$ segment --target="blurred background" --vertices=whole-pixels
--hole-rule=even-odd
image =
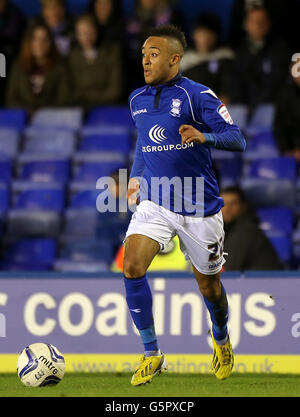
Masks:
[[[144,84],[141,62],[141,47],[151,27],[171,22],[183,29],[189,45],[181,65],[183,75],[210,87],[228,107],[234,122],[240,126],[247,141],[247,150],[243,154],[213,150],[213,155],[216,173],[225,203],[223,211],[226,232],[225,249],[228,253],[225,271],[300,269],[300,183],[299,178],[300,144],[300,0],[183,0],[179,1],[157,0],[0,0],[0,105],[0,270],[5,271],[79,271],[84,272],[121,271],[123,250],[122,243],[131,213],[98,213],[96,209],[96,180],[102,176],[111,176],[117,183],[108,192],[120,199],[126,191],[118,182],[118,169],[130,169],[134,155],[136,135],[127,104],[129,92]],[[165,252],[158,254],[150,269],[189,270],[191,266],[183,259],[176,237]]]

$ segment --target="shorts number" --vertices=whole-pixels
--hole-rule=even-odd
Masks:
[[[221,255],[222,257],[224,247],[223,238],[219,238],[221,239],[217,242],[213,244],[208,245],[208,248],[211,252],[209,256],[209,261],[216,261]]]

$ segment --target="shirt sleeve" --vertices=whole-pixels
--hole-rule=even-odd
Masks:
[[[208,145],[212,146],[217,149],[233,151],[244,151],[246,148],[246,142],[244,137],[238,126],[233,121],[227,108],[217,97],[211,90],[206,90],[196,94],[198,95],[195,105],[196,112],[195,113],[196,118],[200,119],[212,131],[208,133],[203,133],[206,139]],[[201,131],[201,125],[199,129]]]
[[[131,171],[130,176],[130,178],[138,177],[142,177],[143,176],[144,168],[144,161],[141,146],[141,142],[138,136],[137,140],[136,145],[135,155]]]

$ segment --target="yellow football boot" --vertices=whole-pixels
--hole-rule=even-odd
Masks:
[[[162,354],[158,356],[152,356],[146,357],[143,355],[140,360],[141,363],[136,370],[132,377],[131,382],[132,386],[138,386],[146,384],[151,382],[153,377],[167,370],[167,364],[165,360],[164,354],[160,353]]]
[[[212,369],[217,378],[221,380],[228,378],[232,370],[234,362],[232,347],[230,342],[229,335],[227,342],[223,345],[218,345],[215,340],[213,335],[211,331],[213,346],[213,350]]]

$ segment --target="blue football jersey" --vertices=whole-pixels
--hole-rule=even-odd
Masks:
[[[149,199],[171,210],[183,215],[198,215],[208,216],[217,213],[224,204],[223,200],[219,195],[218,185],[212,164],[211,147],[233,151],[244,151],[246,144],[245,140],[238,126],[234,124],[226,107],[217,97],[211,89],[179,74],[169,82],[155,86],[147,85],[134,91],[128,99],[132,117],[138,133],[135,157],[130,177],[143,177],[140,188],[140,200]],[[203,133],[206,139],[206,143],[202,144],[193,142],[182,145],[179,129],[182,124],[191,125]],[[169,181],[170,186],[168,196],[162,188]]]

